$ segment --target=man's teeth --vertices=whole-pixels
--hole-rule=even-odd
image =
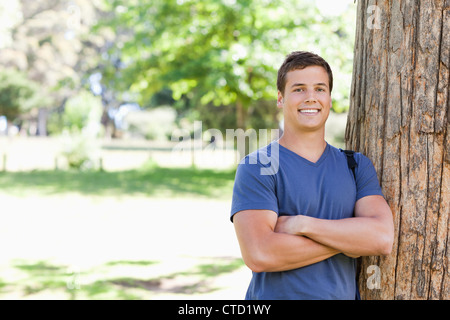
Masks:
[[[304,109],[302,110],[298,110],[302,113],[317,113],[320,111],[316,109]]]

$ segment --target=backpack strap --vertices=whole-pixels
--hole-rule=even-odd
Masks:
[[[357,163],[354,157],[354,151],[350,150],[346,150],[338,149],[346,155],[348,167],[351,169],[354,177],[355,183],[356,185],[356,176],[355,169],[358,164]],[[361,268],[361,257],[360,257],[356,259],[355,258],[356,273],[355,282],[356,280],[356,285],[355,300],[361,300],[361,298],[358,286],[360,276]]]
[[[356,152],[350,150],[346,150],[340,149],[340,151],[344,152],[344,153],[346,156],[349,169],[351,169],[356,183],[356,176],[355,169],[357,165],[357,163],[354,157],[354,153]]]

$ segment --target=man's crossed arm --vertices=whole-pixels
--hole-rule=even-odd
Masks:
[[[237,236],[244,261],[250,269],[256,272],[265,272],[284,271],[302,267],[324,260],[338,253],[343,253],[351,257],[370,255],[387,255],[391,252],[394,234],[393,220],[391,210],[383,197],[374,195],[362,198],[355,203],[355,217],[337,220],[318,219],[300,215],[278,217],[275,212],[268,210],[247,210],[236,213],[233,219]]]

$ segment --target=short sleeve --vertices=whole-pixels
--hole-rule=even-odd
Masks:
[[[375,169],[371,161],[365,156],[359,153],[355,154],[355,160],[357,161],[358,165],[356,169],[356,184],[357,188],[356,201],[366,196],[375,195],[380,195],[384,197],[377,176]]]
[[[267,175],[261,174],[261,170],[264,166],[259,163],[252,164],[245,161],[242,161],[238,166],[236,173],[235,181],[233,189],[231,212],[231,221],[233,221],[233,217],[237,212],[245,210],[272,210],[278,214],[278,201],[276,195],[275,175]]]

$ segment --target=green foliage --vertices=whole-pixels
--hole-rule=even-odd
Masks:
[[[81,91],[77,96],[72,97],[67,100],[62,118],[64,128],[68,128],[71,132],[79,132],[84,129],[99,123],[103,109],[102,108],[100,97],[95,97],[90,93],[86,91]]]
[[[346,17],[327,18],[321,16],[313,1],[283,0],[233,0],[227,1],[209,0],[201,1],[179,0],[157,0],[149,2],[115,0],[106,4],[113,13],[108,21],[104,21],[96,28],[109,28],[117,31],[118,39],[109,52],[110,62],[104,70],[104,78],[117,89],[139,97],[141,105],[148,105],[153,95],[169,87],[176,101],[187,97],[191,102],[191,108],[208,105],[221,106],[232,106],[239,102],[247,112],[251,106],[257,106],[260,101],[276,100],[276,72],[285,55],[294,50],[304,50],[315,51],[329,61],[334,70],[339,69],[351,76],[353,45],[353,22]],[[350,83],[348,76],[338,77],[336,89],[338,93],[336,107],[341,111],[346,108]],[[349,83],[338,84],[342,78]]]
[[[66,158],[69,168],[83,170],[95,169],[99,167],[99,158],[100,146],[97,140],[92,136],[84,132],[69,132],[65,131],[62,136],[62,150],[61,154]]]
[[[56,135],[61,133],[65,130],[72,133],[79,133],[83,130],[90,130],[95,131],[99,129],[99,124],[103,109],[100,97],[93,96],[89,91],[81,91],[76,95],[68,99],[65,104],[63,112],[53,112],[48,119],[48,130],[51,135]],[[95,132],[91,133],[95,136]]]
[[[50,118],[48,127],[51,134],[62,134],[62,154],[66,159],[69,167],[77,169],[88,169],[98,167],[98,155],[100,148],[96,139],[101,130],[100,120],[103,110],[102,104],[100,98],[93,96],[90,92],[82,91],[75,96],[68,99],[65,105],[62,114],[57,113],[53,113]]]
[[[37,83],[28,79],[24,73],[11,69],[7,69],[3,70],[0,70],[0,115],[3,115],[7,117],[9,121],[14,121],[19,115],[32,109],[32,108],[45,107],[51,102],[50,98],[46,97]]]
[[[128,132],[135,136],[152,140],[166,141],[167,139],[175,128],[176,113],[174,109],[168,106],[164,106],[150,110],[138,111],[132,111],[126,115],[125,120],[128,126]]]

